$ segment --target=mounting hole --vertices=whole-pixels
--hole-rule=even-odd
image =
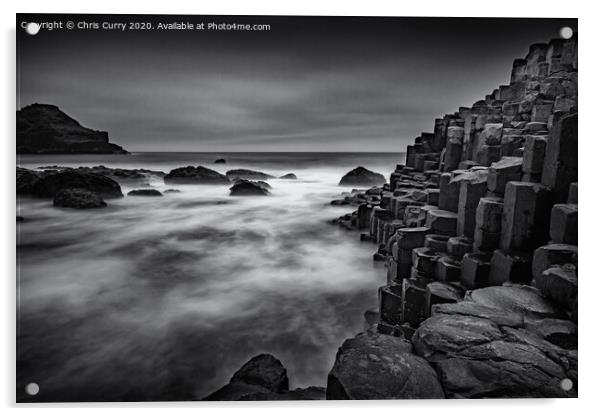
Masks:
[[[38,384],[36,383],[30,383],[26,385],[25,390],[28,395],[33,396],[37,395],[38,394],[40,389]]]
[[[561,380],[560,384],[561,388],[565,391],[569,391],[570,390],[573,388],[573,384],[572,380],[566,378],[562,380]]]
[[[39,32],[40,28],[40,24],[34,22],[30,22],[26,25],[25,29],[27,33],[31,35],[35,35]]]
[[[572,28],[567,26],[568,27],[562,27],[559,32],[560,36],[564,39],[569,39],[573,36],[573,32]]]

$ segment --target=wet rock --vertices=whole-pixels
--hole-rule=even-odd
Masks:
[[[214,160],[214,164],[225,164],[226,162],[226,160],[222,158],[221,158]]]
[[[298,179],[296,175],[293,173],[289,173],[282,176],[280,176],[280,179],[294,180]]]
[[[126,195],[131,196],[146,196],[150,197],[163,196],[163,194],[159,191],[155,189],[137,189],[131,191]]]
[[[229,184],[230,182],[227,176],[221,174],[213,170],[200,166],[195,167],[190,166],[173,169],[164,177],[165,183],[194,184]]]
[[[381,185],[387,182],[386,181],[385,177],[379,173],[373,172],[365,168],[360,166],[352,170],[343,176],[339,183],[340,186],[360,186]]]
[[[244,169],[234,169],[226,172],[226,176],[232,180],[237,179],[235,178],[250,180],[266,180],[274,177],[271,175],[261,172],[252,170]]]
[[[427,399],[443,398],[443,392],[435,372],[425,360],[411,353],[412,345],[405,339],[377,333],[373,331],[368,331],[345,341],[338,351],[334,365],[328,377],[327,394],[327,400],[338,400]]]
[[[260,183],[255,182],[241,179],[236,181],[234,185],[230,189],[230,196],[266,196],[270,194],[266,187],[261,185]]]
[[[32,195],[39,197],[54,197],[60,190],[67,189],[84,189],[99,195],[104,198],[114,198],[123,196],[121,188],[117,182],[105,176],[91,173],[80,173],[73,171],[64,171],[44,176],[33,185]]]
[[[32,194],[34,186],[38,181],[41,178],[42,174],[38,172],[23,168],[17,167],[16,170],[16,195],[25,194]]]
[[[252,358],[239,369],[233,376],[228,384],[210,395],[203,399],[208,401],[243,400],[250,395],[265,394],[280,394],[288,392],[289,383],[286,370],[280,361],[270,354],[261,354]]]
[[[79,209],[100,208],[108,206],[99,195],[88,190],[84,189],[62,189],[54,196],[53,204],[55,207],[72,208]]]

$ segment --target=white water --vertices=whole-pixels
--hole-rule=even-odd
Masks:
[[[158,197],[128,197],[108,201],[108,208],[81,211],[52,208],[52,201],[19,198],[19,213],[27,219],[18,225],[19,294],[18,386],[34,381],[40,385],[39,400],[160,400],[201,398],[222,386],[245,361],[262,351],[274,354],[287,367],[292,388],[314,385],[324,386],[338,348],[345,339],[364,329],[363,311],[376,306],[377,288],[386,279],[382,264],[372,265],[372,245],[358,242],[357,233],[347,232],[327,222],[353,208],[329,206],[329,201],[347,189],[336,186],[342,174],[356,166],[325,161],[317,163],[262,166],[255,163],[209,167],[222,171],[240,167],[260,169],[275,176],[295,171],[299,181],[271,179],[271,197],[230,197],[227,186],[164,185],[161,179],[151,183],[157,189],[178,188],[181,192]],[[380,160],[365,165],[386,175],[393,167]],[[31,160],[21,166],[34,167],[49,161]],[[143,166],[152,169],[168,167],[163,163]],[[142,167],[121,162],[112,164],[122,167]],[[134,188],[122,186],[124,194]]]

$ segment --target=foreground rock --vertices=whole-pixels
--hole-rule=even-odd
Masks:
[[[524,286],[481,288],[466,295],[466,300],[456,304],[437,305],[433,307],[433,315],[420,325],[412,340],[417,354],[431,362],[436,368],[447,397],[454,398],[538,397],[576,397],[575,389],[565,391],[561,386],[561,381],[568,378],[576,385],[577,377],[576,326],[565,319],[562,313],[542,297],[535,288]]]
[[[221,174],[213,170],[200,166],[195,167],[191,166],[172,169],[164,178],[165,183],[190,184],[229,184],[230,182],[227,176]]]
[[[362,186],[381,185],[385,183],[386,181],[385,177],[379,173],[373,172],[361,166],[354,169],[343,176],[339,183],[340,186]]]
[[[128,196],[145,196],[150,197],[163,196],[163,194],[159,191],[155,189],[137,189],[129,192],[128,191]]]
[[[264,183],[251,181],[242,179],[238,179],[230,189],[230,196],[266,196],[270,194],[268,190],[269,185]]]
[[[258,180],[266,180],[274,177],[273,176],[259,171],[255,171],[246,169],[233,169],[235,170],[230,170],[226,172],[226,176],[231,179],[235,179]]]
[[[81,209],[100,208],[108,206],[99,195],[86,189],[62,189],[54,196],[53,205],[57,207]]]
[[[370,330],[345,341],[338,351],[334,366],[328,376],[327,399],[332,400],[345,400],[349,399],[366,400],[393,399],[435,399],[444,398],[444,394],[435,372],[426,360],[411,353],[412,345],[406,339],[381,334]]]
[[[102,175],[87,173],[80,173],[73,171],[65,171],[41,177],[32,187],[31,194],[37,197],[54,197],[60,190],[67,189],[84,189],[99,195],[104,198],[115,198],[123,196],[120,185],[114,180]]]
[[[94,130],[81,126],[79,122],[70,117],[54,105],[36,103],[22,108],[16,115],[17,144],[16,149],[18,153],[57,154],[88,153],[113,154],[124,154],[129,153],[121,147],[109,142],[108,132]]]
[[[227,385],[203,399],[209,401],[230,401],[253,400],[318,400],[324,398],[324,389],[319,387],[311,387],[289,391],[289,382],[286,370],[280,361],[270,354],[261,354],[254,357],[242,366],[233,376]]]

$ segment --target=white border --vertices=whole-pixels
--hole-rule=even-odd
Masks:
[[[81,407],[93,414],[106,414],[106,407],[121,408],[111,411],[121,414],[140,411],[147,415],[164,415],[167,407],[196,414],[203,413],[262,415],[266,413],[298,415],[310,412],[324,413],[342,410],[347,415],[364,415],[372,410],[392,414],[396,413],[437,414],[443,416],[475,414],[482,415],[534,414],[561,415],[599,412],[597,387],[601,386],[602,368],[600,364],[600,311],[593,306],[600,303],[602,272],[596,261],[601,255],[598,228],[602,222],[597,214],[602,207],[602,188],[600,184],[602,148],[602,129],[596,128],[602,113],[600,41],[601,16],[593,2],[561,1],[551,0],[545,1],[503,0],[498,2],[474,1],[429,1],[411,2],[302,0],[296,3],[280,1],[211,1],[183,2],[172,0],[164,2],[105,0],[100,2],[23,0],[2,3],[2,74],[3,90],[1,119],[3,148],[1,181],[4,198],[1,205],[4,236],[0,253],[5,272],[1,278],[3,285],[1,307],[4,313],[1,345],[3,364],[0,379],[0,403],[10,411],[30,413],[40,410],[49,415],[81,412]],[[42,13],[229,14],[276,15],[443,16],[530,17],[579,17],[580,104],[580,174],[581,228],[579,269],[581,273],[580,347],[579,400],[504,400],[376,402],[262,403],[195,403],[113,404],[30,406],[14,405],[15,293],[15,199],[14,176],[15,154],[15,16],[17,12]],[[451,108],[464,103],[450,103]]]

